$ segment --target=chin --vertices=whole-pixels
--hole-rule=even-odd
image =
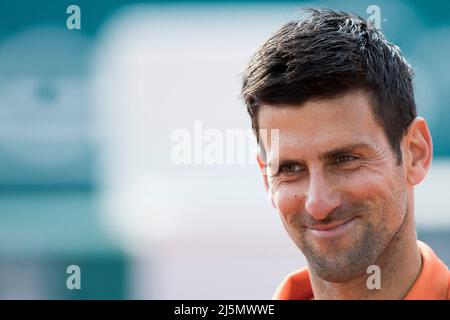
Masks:
[[[330,282],[347,282],[353,280],[362,276],[366,275],[367,265],[363,264],[346,264],[332,263],[325,265],[319,265],[315,263],[308,262],[309,267],[311,272],[323,280]]]
[[[333,249],[333,246],[327,246],[326,248],[314,246],[314,250],[310,250],[303,248],[302,251],[307,259],[310,270],[320,278],[326,281],[335,282],[346,282],[357,278],[367,274],[367,268],[369,265],[376,264],[376,254],[373,246],[353,246],[346,243],[338,244]],[[339,246],[339,250],[334,249]]]

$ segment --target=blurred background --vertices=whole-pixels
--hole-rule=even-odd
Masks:
[[[435,0],[413,1],[232,2],[198,1],[157,2],[149,1],[17,1],[0,1],[0,299],[269,299],[286,274],[304,265],[305,259],[288,238],[277,215],[268,202],[259,173],[251,155],[253,151],[251,141],[246,148],[250,156],[242,161],[211,164],[206,161],[174,162],[173,151],[179,140],[176,132],[186,135],[194,153],[202,152],[214,137],[225,143],[232,142],[227,154],[235,152],[232,141],[224,133],[250,129],[250,121],[238,97],[242,70],[257,47],[285,22],[299,17],[301,8],[311,6],[347,10],[376,21],[389,40],[397,44],[415,69],[416,100],[420,114],[428,120],[433,135],[435,156],[431,173],[416,191],[416,216],[420,238],[431,245],[444,262],[450,265],[450,211],[450,111],[450,3]],[[69,290],[66,285],[68,265],[78,265],[81,271],[81,290]],[[69,9],[69,5],[77,5],[80,11]]]

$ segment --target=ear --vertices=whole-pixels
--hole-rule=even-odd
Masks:
[[[265,189],[267,194],[268,200],[274,208],[276,208],[270,188],[268,182],[267,175],[266,164],[261,158],[259,154],[257,154],[256,159],[262,176]]]
[[[424,118],[418,117],[410,124],[407,134],[404,138],[405,163],[404,163],[406,171],[406,178],[411,185],[417,185],[424,179],[431,165],[433,150],[431,135],[426,122]]]

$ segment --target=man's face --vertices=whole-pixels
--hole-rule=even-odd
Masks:
[[[367,266],[376,263],[381,253],[394,238],[404,222],[407,211],[407,184],[402,166],[397,164],[397,159],[389,144],[382,127],[376,122],[367,95],[361,91],[354,91],[333,99],[306,102],[300,106],[262,106],[257,117],[260,129],[279,129],[279,166],[268,169],[266,184],[274,205],[279,212],[284,225],[290,236],[306,257],[312,270],[322,279],[337,282],[348,281],[366,273]],[[268,151],[267,162],[275,163],[273,142],[268,141],[264,148]]]

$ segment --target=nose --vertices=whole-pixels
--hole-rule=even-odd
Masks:
[[[310,171],[310,179],[309,188],[306,196],[305,205],[305,210],[313,217],[317,220],[322,220],[326,218],[334,209],[340,206],[341,202],[341,197],[338,191],[327,178],[321,170],[317,170],[313,171]]]

